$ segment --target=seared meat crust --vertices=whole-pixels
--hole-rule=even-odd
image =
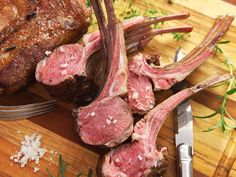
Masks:
[[[84,0],[63,0],[59,1],[55,0],[39,0],[35,1],[36,9],[36,14],[32,13],[25,13],[24,19],[22,23],[16,31],[9,36],[3,35],[4,40],[0,44],[0,87],[4,88],[6,93],[13,93],[29,83],[34,77],[35,68],[38,62],[45,57],[45,52],[51,50],[60,45],[75,42],[86,32],[91,20],[91,10],[86,7]],[[33,3],[29,0],[26,0],[27,3]],[[7,30],[7,25],[3,30]],[[14,20],[10,21],[13,23]]]

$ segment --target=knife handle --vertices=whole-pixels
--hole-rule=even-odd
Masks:
[[[186,144],[181,144],[177,147],[178,159],[178,171],[179,177],[192,177],[193,175],[192,161],[193,157],[192,153],[193,151],[192,152],[192,147]]]

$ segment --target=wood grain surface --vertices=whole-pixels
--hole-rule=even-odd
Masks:
[[[59,101],[57,111],[25,120],[15,121],[0,121],[0,177],[30,177],[37,176],[44,177],[48,176],[45,169],[49,168],[55,176],[58,168],[58,154],[62,155],[65,160],[70,164],[66,172],[66,177],[75,176],[81,171],[85,176],[90,167],[94,173],[99,154],[107,152],[107,149],[86,145],[82,143],[77,134],[74,124],[74,119],[71,114],[72,109],[77,107],[70,103]],[[174,41],[172,34],[156,37],[143,52],[152,53],[161,53],[161,58],[163,63],[168,63],[176,50],[180,45],[186,54],[204,38],[218,14],[236,13],[235,1],[230,0],[230,4],[219,0],[174,0],[174,5],[169,5],[166,0],[150,0],[142,1],[136,0],[133,8],[137,8],[141,13],[147,8],[157,8],[161,10],[165,10],[169,13],[186,12],[190,12],[191,16],[188,20],[167,22],[169,26],[174,26],[187,24],[192,25],[194,29],[190,36],[179,42]],[[232,131],[225,134],[218,130],[207,133],[201,131],[215,125],[219,119],[219,115],[214,118],[205,120],[194,119],[194,159],[193,163],[194,169],[194,177],[208,176],[221,177],[231,176],[236,177],[236,165],[235,161],[236,155],[236,132]],[[30,163],[24,168],[22,168],[8,159],[19,148],[25,134],[32,134],[38,131],[43,135],[42,144],[49,150],[59,153],[53,156],[48,151],[40,163],[40,172],[33,173],[34,164]],[[219,107],[219,100],[217,96],[221,95],[225,92],[226,86],[219,86],[221,87],[212,88],[205,90],[195,95],[191,98],[191,103],[193,111],[193,115],[207,115],[211,113]],[[35,83],[13,95],[4,96],[0,96],[0,105],[14,105],[38,102],[52,99],[44,88],[40,84]],[[166,177],[176,177],[176,167],[174,137],[174,127],[173,116],[171,113],[161,129],[156,143],[158,147],[166,146],[168,149],[168,169]],[[209,77],[218,73],[225,73],[227,68],[220,62],[220,58],[210,58],[187,78],[189,85],[193,85]],[[232,41],[229,45],[224,46],[234,65],[236,66],[236,19],[224,39]],[[233,94],[228,103],[228,110],[236,118],[236,96]],[[157,102],[160,102],[172,94],[172,91],[162,91],[157,94]],[[121,6],[119,3],[116,8],[119,13],[126,5],[123,1]]]

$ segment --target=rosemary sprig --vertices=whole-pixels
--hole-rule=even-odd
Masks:
[[[220,119],[216,125],[206,130],[204,130],[204,132],[208,132],[214,130],[218,128],[225,132],[229,129],[236,129],[236,121],[230,114],[227,109],[227,103],[229,96],[234,94],[235,92],[236,94],[236,79],[234,75],[234,68],[235,68],[230,59],[227,55],[226,53],[220,45],[223,44],[227,44],[231,42],[229,41],[221,41],[215,46],[214,50],[214,54],[215,56],[219,53],[223,56],[224,60],[223,62],[228,68],[229,73],[231,76],[231,77],[228,81],[228,87],[226,91],[221,100],[220,107],[213,113],[209,115],[205,116],[194,116],[195,118],[199,118],[206,119],[211,118],[218,114],[220,114]],[[226,118],[229,118],[233,123],[234,121],[234,125],[228,125],[226,122]]]
[[[61,153],[59,156],[59,166],[58,170],[57,177],[66,177],[65,174],[66,167],[69,166],[69,163],[65,162],[63,159]],[[89,169],[87,176],[87,177],[91,177],[93,176],[93,172],[92,169]],[[48,168],[46,168],[46,172],[47,172],[49,177],[54,177],[51,172]],[[76,176],[76,177],[80,177],[84,174],[80,173],[77,175]]]

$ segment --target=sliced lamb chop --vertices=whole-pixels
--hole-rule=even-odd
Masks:
[[[144,84],[140,83],[140,85],[151,85],[151,79],[154,85],[154,90],[164,90],[168,89],[176,83],[183,80],[201,64],[208,59],[211,55],[214,47],[217,43],[228,30],[232,21],[233,21],[234,17],[228,15],[224,17],[222,16],[217,18],[213,26],[206,36],[199,45],[194,48],[182,61],[168,65],[163,67],[157,66],[148,63],[149,59],[146,55],[141,54],[141,53],[133,57],[133,60],[129,64],[129,71],[133,77],[128,79],[128,102],[131,107],[133,112],[144,113],[151,109],[153,105],[154,95],[153,93],[149,93],[149,97],[142,92],[146,92],[138,87],[135,87],[135,84],[130,84],[136,82],[141,78],[145,78]],[[133,97],[134,93],[139,96]],[[138,75],[135,77],[134,75]]]
[[[145,115],[143,119],[136,123],[132,137],[132,142],[128,144],[124,144],[117,147],[113,149],[108,153],[100,158],[97,167],[97,173],[98,177],[146,177],[152,174],[152,176],[162,176],[166,169],[166,164],[165,159],[163,154],[166,150],[166,148],[162,148],[159,152],[156,148],[156,141],[157,135],[161,127],[166,119],[168,114],[179,104],[187,98],[199,91],[212,85],[228,79],[230,78],[230,75],[222,75],[205,81],[193,87],[185,89],[174,95],[170,97],[166,100],[154,108]]]
[[[129,65],[129,69],[138,75],[142,75],[147,76],[153,81],[154,85],[154,90],[163,90],[168,89],[176,83],[181,81],[188,75],[198,66],[211,56],[213,49],[216,44],[228,30],[234,18],[233,16],[227,15],[225,16],[221,16],[217,18],[213,27],[213,28],[207,35],[201,43],[180,62],[171,64],[166,66],[162,68],[150,66],[146,61],[145,57],[141,54],[137,55],[133,61],[132,59],[132,64]]]
[[[152,84],[150,80],[147,76],[139,75],[136,74],[131,71],[129,71],[128,83],[127,88],[128,86],[128,92],[127,101],[133,113],[137,113],[142,114],[146,113],[147,111],[152,109],[155,105],[155,98],[152,86]],[[160,55],[156,55],[154,56],[145,54],[145,57],[148,63],[156,66],[160,65],[159,58],[160,60]],[[131,61],[130,63],[129,61],[129,65],[133,62]]]
[[[89,34],[85,34],[83,38],[84,46],[76,44],[75,46],[70,45],[66,45],[57,49],[46,59],[38,64],[36,72],[36,79],[40,82],[44,84],[51,94],[64,100],[73,101],[78,100],[80,104],[87,104],[93,100],[97,92],[97,86],[101,86],[101,81],[103,77],[103,72],[105,63],[103,59],[104,55],[102,49],[100,31],[96,31]],[[192,31],[192,27],[188,26],[159,29],[151,29],[150,25],[169,20],[177,20],[186,19],[190,15],[187,13],[181,13],[179,14],[169,15],[164,17],[146,18],[141,16],[130,19],[123,22],[124,26],[126,43],[126,49],[127,53],[135,52],[143,48],[155,35],[173,32],[188,32]],[[68,67],[64,68],[59,67],[61,64]],[[75,48],[79,48],[77,52],[73,52]],[[65,52],[58,52],[63,48]],[[69,87],[71,91],[67,91]],[[140,34],[144,34],[141,37]],[[77,66],[74,65],[76,62]]]
[[[111,147],[125,140],[131,135],[133,128],[133,120],[132,115],[127,103],[119,97],[127,93],[127,88],[128,62],[126,54],[122,24],[116,18],[111,0],[105,0],[107,15],[109,12],[108,21],[108,25],[105,21],[105,18],[101,6],[101,2],[96,0],[91,0],[92,5],[96,16],[101,34],[101,38],[103,42],[104,55],[107,60],[107,77],[103,80],[105,80],[104,86],[101,91],[97,99],[89,105],[85,107],[82,107],[75,111],[77,114],[77,120],[80,138],[86,143],[94,145],[105,145]]]

